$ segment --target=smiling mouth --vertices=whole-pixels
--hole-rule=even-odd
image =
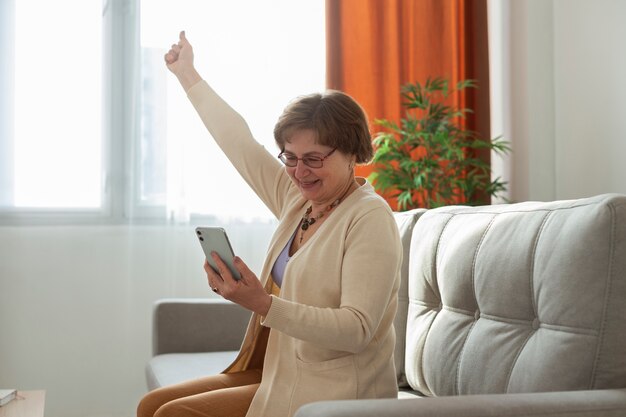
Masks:
[[[309,182],[300,181],[300,185],[305,188],[308,187],[312,186],[318,183],[319,181],[320,180],[316,180],[314,181],[307,181]]]

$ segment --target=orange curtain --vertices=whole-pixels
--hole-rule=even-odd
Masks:
[[[489,139],[489,86],[487,20],[487,9],[486,0],[326,0],[327,64],[327,88],[343,91],[355,98],[364,108],[371,121],[382,118],[397,121],[404,115],[400,93],[401,86],[410,82],[423,82],[429,77],[445,77],[453,84],[462,79],[476,79],[480,88],[467,90],[453,104],[461,108],[472,108],[475,113],[467,119],[466,126],[478,132],[481,137]],[[366,176],[373,170],[372,166],[357,167],[357,175]],[[488,162],[490,155],[488,151],[478,156]],[[388,198],[389,204],[396,210],[396,202]],[[372,130],[376,132],[376,126],[372,125]]]

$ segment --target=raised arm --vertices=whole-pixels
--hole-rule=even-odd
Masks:
[[[194,58],[193,49],[186,37],[184,31],[181,31],[179,37],[179,42],[172,45],[170,50],[164,56],[167,67],[177,78],[186,92],[195,84],[203,79],[201,77],[194,66]]]
[[[164,57],[167,68],[176,76],[206,127],[218,145],[239,173],[277,218],[280,214],[284,203],[284,198],[290,186],[290,181],[278,159],[255,140],[244,118],[227,103],[204,81],[194,66],[194,55],[192,47],[183,30],[179,36],[179,43],[173,44]]]

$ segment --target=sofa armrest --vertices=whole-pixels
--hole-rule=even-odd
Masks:
[[[240,348],[251,313],[238,305],[223,299],[161,299],[155,303],[153,313],[153,356],[168,353],[210,352],[217,351],[234,351]]]
[[[401,399],[326,401],[308,404],[302,407],[296,412],[295,417],[439,417],[561,417],[620,417],[626,415],[626,389],[613,389],[609,390],[595,390],[539,393],[471,395],[429,398]]]

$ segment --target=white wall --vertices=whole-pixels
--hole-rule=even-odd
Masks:
[[[137,401],[145,392],[144,366],[151,353],[151,315],[153,301],[163,297],[201,297],[214,296],[207,288],[206,279],[202,266],[203,255],[191,226],[33,226],[0,227],[0,387],[15,387],[21,389],[46,389],[46,417],[133,417]],[[273,224],[227,226],[232,245],[241,257],[259,273]]]
[[[555,53],[554,57],[556,110],[555,118],[556,142],[556,183],[557,197],[567,198],[607,192],[626,192],[626,48],[624,42],[626,38],[626,2],[619,0],[585,1],[560,0],[554,3],[554,35]]]
[[[569,199],[611,192],[626,193],[626,164],[622,161],[626,152],[626,125],[622,120],[626,110],[626,53],[623,42],[626,37],[626,2],[618,0],[524,0],[491,0],[490,5],[490,20],[496,22],[495,32],[501,34],[500,42],[491,41],[492,70],[502,69],[502,77],[494,77],[496,92],[494,114],[493,135],[501,133],[513,143],[513,154],[503,161],[495,157],[494,169],[510,182],[511,201]]]

